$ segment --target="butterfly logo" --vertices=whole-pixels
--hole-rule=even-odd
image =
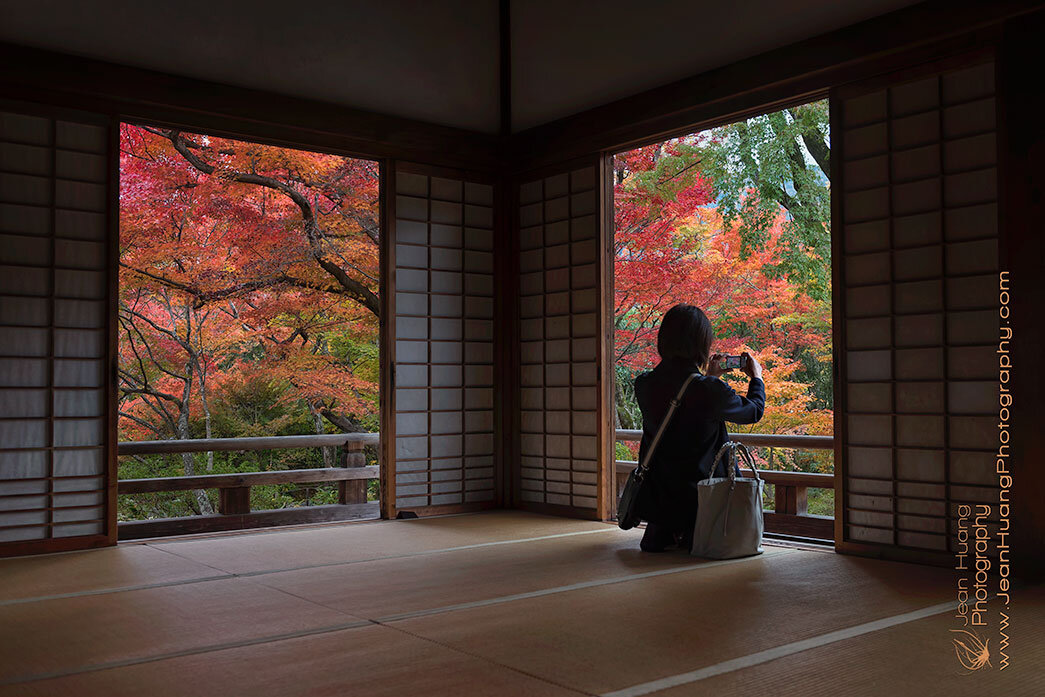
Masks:
[[[991,667],[989,650],[988,646],[989,640],[983,640],[974,633],[961,629],[952,629],[951,632],[960,635],[952,638],[956,656],[963,667],[971,673],[986,667]]]

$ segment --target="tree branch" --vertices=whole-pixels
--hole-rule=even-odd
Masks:
[[[371,311],[376,316],[380,317],[380,301],[376,294],[360,282],[348,276],[344,270],[326,258],[322,245],[322,235],[312,207],[307,198],[288,184],[272,177],[265,176],[254,173],[231,170],[224,170],[219,173],[216,167],[208,163],[192,151],[192,147],[179,131],[171,130],[162,132],[171,142],[175,149],[191,165],[204,174],[220,176],[236,182],[257,185],[277,191],[288,197],[299,209],[303,217],[304,230],[312,252],[312,256],[324,271],[331,275],[349,296]]]

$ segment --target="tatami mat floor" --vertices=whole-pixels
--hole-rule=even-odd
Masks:
[[[707,562],[679,553],[646,556],[637,550],[639,531],[620,531],[615,526],[509,511],[414,520],[348,524],[124,545],[113,549],[0,561],[0,695],[152,696],[433,695],[744,695],[770,692],[775,695],[1045,695],[1036,678],[1045,655],[1045,592],[1024,590],[1012,635],[1013,666],[966,675],[955,662],[950,635],[954,580],[950,571],[769,545],[760,558]]]

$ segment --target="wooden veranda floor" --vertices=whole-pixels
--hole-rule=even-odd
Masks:
[[[775,546],[756,559],[705,562],[677,553],[645,556],[636,549],[640,531],[621,531],[611,525],[506,511],[415,520],[343,524],[123,545],[111,549],[0,561],[0,695],[161,696],[424,695],[749,695],[1043,695],[1039,669],[1045,658],[1045,592],[1020,589],[1011,633],[1012,667],[963,675],[951,647],[953,576],[946,570]]]

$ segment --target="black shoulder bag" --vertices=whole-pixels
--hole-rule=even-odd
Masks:
[[[638,515],[637,506],[653,455],[667,427],[685,392],[692,381],[700,373],[693,373],[687,377],[676,396],[671,402],[668,410],[658,429],[642,462],[631,472],[618,502],[618,524],[620,528],[625,530],[635,527],[641,520]]]

